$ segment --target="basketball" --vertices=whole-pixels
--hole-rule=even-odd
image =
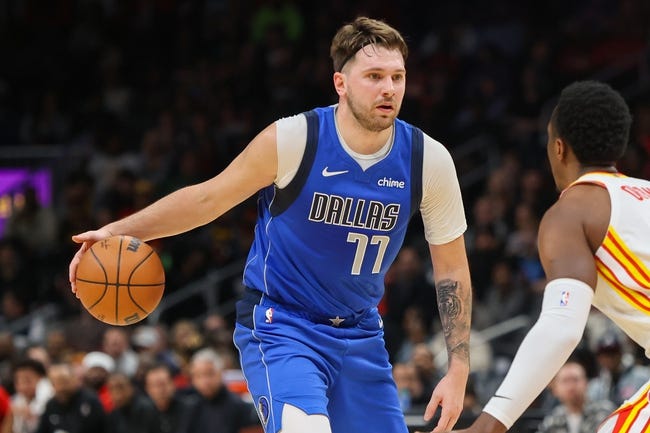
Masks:
[[[76,276],[77,295],[85,309],[97,319],[107,324],[124,326],[139,322],[148,316],[158,305],[163,295],[165,284],[164,268],[158,255],[148,244],[134,237],[122,235],[111,237],[94,243],[89,250],[84,253],[78,265]]]

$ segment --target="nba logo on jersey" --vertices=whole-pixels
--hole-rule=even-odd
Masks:
[[[570,295],[568,291],[562,291],[561,295],[560,304],[561,306],[565,306],[568,305],[569,299],[569,295]]]
[[[273,319],[273,308],[268,308],[265,313],[266,321],[266,323],[272,323]]]

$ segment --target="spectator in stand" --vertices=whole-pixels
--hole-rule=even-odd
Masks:
[[[530,287],[534,296],[537,298],[536,302],[541,303],[543,293],[546,282],[546,279],[539,255],[537,240],[537,234],[539,226],[540,218],[534,211],[531,205],[522,202],[517,204],[514,208],[514,226],[513,230],[508,237],[505,248],[505,252],[506,256],[514,259],[525,281]],[[533,311],[537,311],[536,307]]]
[[[205,345],[212,348],[217,352],[224,362],[224,368],[229,369],[239,369],[239,358],[232,340],[233,328],[223,315],[212,312],[202,321],[202,329]]]
[[[432,339],[432,335],[425,319],[421,305],[412,305],[407,307],[403,315],[402,328],[404,332],[404,337],[395,357],[396,361],[401,362],[407,362],[412,358],[414,349],[418,345],[422,343],[427,343]]]
[[[133,332],[131,335],[131,345],[136,353],[141,357],[145,354],[150,357],[158,361],[164,361],[171,362],[170,356],[167,349],[163,330],[156,326],[142,324],[135,327]]]
[[[24,353],[25,358],[35,360],[41,363],[45,370],[47,370],[51,364],[51,359],[50,355],[47,350],[43,345],[37,344],[32,344],[25,348]]]
[[[24,191],[22,206],[13,212],[7,221],[7,225],[5,229],[5,235],[9,238],[14,238],[20,240],[28,249],[31,254],[38,255],[46,255],[52,252],[57,238],[59,229],[57,217],[51,207],[42,204],[35,187],[29,185]]]
[[[412,363],[402,363],[398,362],[393,365],[393,377],[397,387],[401,405],[403,412],[408,413],[422,412],[428,402],[429,394],[425,392],[425,387],[421,380],[415,367]]]
[[[144,375],[144,383],[145,391],[154,404],[157,410],[157,420],[160,433],[177,433],[181,419],[185,416],[188,409],[187,403],[179,397],[173,378],[172,372],[169,366],[163,363],[159,363],[149,368]]]
[[[8,384],[12,382],[13,365],[19,356],[17,350],[14,336],[10,331],[6,330],[7,331],[0,331],[0,384]]]
[[[215,351],[209,348],[204,348],[194,354],[190,362],[190,373],[192,385],[196,393],[190,403],[190,407],[179,427],[178,433],[245,433],[262,432],[262,428],[253,405],[243,400],[238,396],[230,392],[225,385],[222,378],[223,361]]]
[[[70,360],[72,353],[72,349],[69,344],[65,331],[59,328],[52,328],[48,330],[45,339],[45,347],[52,363],[62,363]]]
[[[112,357],[115,362],[115,372],[119,372],[123,373],[129,377],[133,377],[138,368],[138,355],[131,349],[128,336],[125,330],[120,328],[111,327],[104,332],[102,344],[102,351]]]
[[[46,369],[42,363],[34,359],[27,358],[17,362],[14,367],[13,380],[15,392],[11,398],[11,403],[13,414],[13,433],[32,433],[36,430],[39,420],[45,409],[47,403],[55,392],[46,376]]]
[[[602,421],[616,408],[610,400],[589,400],[587,393],[588,380],[585,369],[581,364],[570,359],[560,369],[551,383],[550,388],[552,394],[560,403],[548,414],[544,418],[537,433],[594,433]]]
[[[106,433],[106,416],[100,402],[93,392],[83,388],[70,364],[53,364],[48,371],[48,377],[54,389],[54,395],[48,402],[36,430],[37,433],[59,433],[63,432],[76,433]]]
[[[189,383],[189,378],[188,365],[193,353],[205,346],[203,337],[199,330],[199,328],[193,321],[186,319],[179,319],[172,325],[171,332],[170,344],[173,360],[180,370],[175,379],[178,387]]]
[[[113,409],[114,405],[110,394],[108,388],[107,382],[109,377],[115,370],[115,363],[112,357],[103,352],[98,351],[94,351],[86,354],[82,360],[81,365],[81,370],[82,383],[90,390],[94,391],[99,399],[106,413],[110,413]]]
[[[419,379],[423,385],[425,394],[431,395],[431,393],[435,387],[435,384],[439,382],[443,376],[436,366],[434,354],[428,343],[418,343],[413,348],[410,361],[414,366]]]
[[[650,374],[650,368],[636,364],[624,358],[625,351],[623,344],[622,337],[612,331],[608,331],[599,340],[595,351],[597,363],[599,367],[598,376],[590,380],[588,391],[589,398],[594,401],[601,400],[609,400],[618,406],[634,395],[641,386],[646,383]]]
[[[114,373],[109,376],[107,383],[110,395],[115,407],[108,416],[108,426],[107,433],[159,433],[158,414],[151,400],[137,390],[131,381],[129,377],[122,373]]]

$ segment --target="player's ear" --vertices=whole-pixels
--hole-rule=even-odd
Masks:
[[[564,140],[560,137],[556,137],[553,142],[553,153],[559,161],[565,161],[568,155],[569,148]]]
[[[335,72],[333,76],[333,81],[334,87],[338,95],[340,96],[346,93],[346,75],[341,72]]]

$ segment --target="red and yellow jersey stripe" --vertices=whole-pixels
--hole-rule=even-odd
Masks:
[[[610,226],[600,250],[596,256],[596,266],[600,277],[606,281],[629,305],[642,312],[650,315],[650,270],[646,265],[629,247],[621,238],[614,228]]]
[[[599,428],[598,433],[647,433],[650,428],[650,403],[648,394],[650,391],[650,382],[648,382],[631,398],[624,403],[603,422]]]

